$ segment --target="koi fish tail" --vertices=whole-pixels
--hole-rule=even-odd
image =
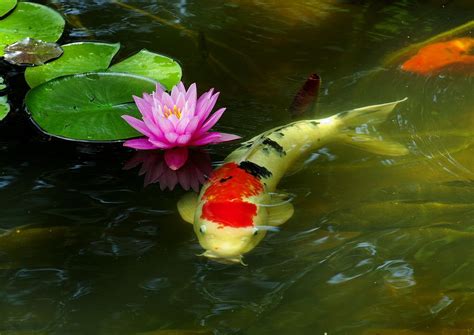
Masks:
[[[382,155],[393,156],[400,156],[408,154],[408,150],[403,144],[384,139],[379,133],[375,132],[369,131],[372,127],[385,121],[389,115],[398,104],[407,100],[407,98],[401,100],[389,103],[364,107],[340,113],[334,116],[342,123],[342,128],[339,134],[341,140],[346,144],[363,150]]]

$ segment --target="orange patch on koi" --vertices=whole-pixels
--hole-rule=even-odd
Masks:
[[[253,218],[257,212],[257,205],[247,202],[240,201],[226,202],[215,202],[209,201],[204,204],[201,217],[213,222],[217,222],[225,226],[228,226],[236,228],[253,226]]]
[[[436,43],[421,48],[418,53],[405,62],[401,67],[404,71],[417,73],[424,75],[442,70],[448,67],[458,65],[474,65],[474,57],[471,53],[474,46],[474,38],[460,38],[458,39]]]
[[[257,195],[262,192],[263,192],[264,188],[260,180],[246,171],[242,169],[235,163],[227,163],[214,171],[209,181],[210,186],[207,189],[203,195],[203,199],[212,201],[212,200],[217,198],[221,201],[227,201],[240,200],[244,198]]]

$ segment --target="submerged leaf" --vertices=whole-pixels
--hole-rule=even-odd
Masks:
[[[4,16],[5,15],[15,7],[17,3],[17,0],[1,0],[0,3],[0,17]]]
[[[25,100],[27,108],[34,122],[40,127],[42,131],[50,135],[62,138],[80,141],[115,141],[139,136],[140,134],[126,123],[121,117],[123,114],[139,117],[139,113],[132,96],[155,90],[156,82],[148,78],[129,74],[117,73],[103,73],[99,72],[65,76],[54,79],[34,88],[28,92]]]
[[[97,71],[105,71],[109,66],[112,59],[118,51],[120,47],[119,43],[113,44],[89,42],[80,42],[62,45],[64,53],[61,58],[42,66],[28,68],[25,72],[25,79],[30,87],[34,87],[40,84],[58,77],[73,74]]]
[[[180,65],[175,61],[168,57],[151,52],[144,49],[136,54],[110,67],[108,71],[113,72],[118,72],[129,73],[148,77],[158,81],[168,89],[170,89],[180,81],[182,73]]]
[[[6,87],[3,77],[0,77],[0,91],[4,90]]]
[[[10,110],[10,106],[8,102],[7,101],[7,96],[0,96],[0,121],[4,119],[9,112]]]
[[[15,65],[41,65],[50,60],[60,57],[63,53],[62,49],[57,43],[46,42],[27,37],[27,38],[7,46],[4,50],[4,59],[8,62]]]
[[[0,20],[0,49],[0,56],[4,56],[4,48],[8,45],[28,37],[49,42],[55,42],[59,39],[63,32],[65,22],[59,13],[48,7],[34,3],[24,2],[19,2],[14,11],[4,19]]]

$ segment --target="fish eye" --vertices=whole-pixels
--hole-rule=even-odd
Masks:
[[[253,231],[253,236],[256,236],[257,235],[259,231],[258,228],[254,228]]]
[[[200,230],[201,234],[205,234],[206,233],[206,229],[207,229],[205,225],[201,225],[199,229],[199,232]]]

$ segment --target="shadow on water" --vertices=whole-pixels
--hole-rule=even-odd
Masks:
[[[224,4],[207,1],[119,1],[43,1],[66,14],[70,24],[63,41],[89,39],[123,43],[120,59],[143,47],[170,55],[181,62],[186,82],[198,81],[201,90],[213,86],[222,91],[220,103],[229,109],[218,128],[247,137],[290,120],[287,109],[306,76],[315,71],[323,78],[317,111],[322,115],[356,107],[409,97],[386,124],[372,131],[404,143],[411,150],[409,156],[390,159],[334,144],[318,150],[304,162],[300,170],[283,180],[280,190],[294,194],[295,216],[278,232],[272,232],[246,259],[247,267],[217,264],[196,255],[202,252],[190,226],[176,215],[176,202],[184,192],[177,187],[173,192],[160,190],[160,181],[145,156],[126,165],[132,153],[118,145],[79,145],[43,137],[16,111],[0,127],[0,227],[6,231],[0,238],[0,333],[91,334],[325,334],[445,334],[472,330],[474,260],[472,250],[474,234],[474,117],[473,76],[449,72],[423,77],[403,73],[397,68],[380,69],[380,61],[387,53],[471,19],[468,14],[473,5],[468,1],[367,1],[249,1],[229,1]],[[223,159],[233,146],[218,146],[210,152],[215,164]],[[9,73],[8,81],[24,88],[20,75]],[[21,92],[12,92],[15,108],[21,109]],[[124,170],[141,161],[139,170]],[[145,173],[147,188],[136,172]]]

